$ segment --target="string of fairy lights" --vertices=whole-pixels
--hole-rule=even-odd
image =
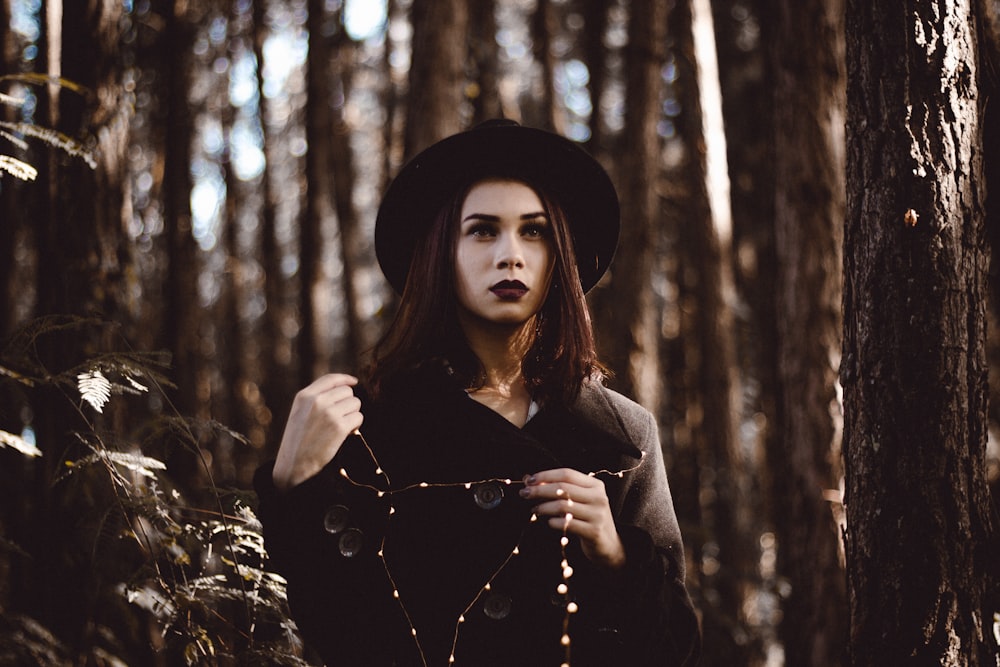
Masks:
[[[384,553],[385,545],[395,508],[392,501],[393,495],[418,489],[463,487],[467,489],[483,484],[494,483],[508,486],[524,483],[507,478],[490,478],[474,481],[449,483],[419,482],[393,490],[389,476],[381,466],[374,451],[360,431],[356,430],[353,435],[358,436],[375,466],[375,473],[383,479],[386,485],[384,489],[352,479],[346,469],[341,468],[338,473],[352,485],[370,490],[380,498],[389,497],[388,517],[390,522],[382,536],[377,553],[392,589],[392,595],[399,605],[408,625],[424,667],[428,667],[426,657],[411,616],[401,595]],[[572,512],[567,512],[560,539],[562,581],[556,586],[556,592],[564,602],[564,613],[560,643],[563,648],[563,661],[559,667],[570,667],[571,639],[569,632],[570,617],[579,611],[579,604],[570,598],[569,583],[574,571],[567,558],[567,547],[569,543],[568,528],[573,518]],[[457,618],[451,648],[449,652],[449,666],[456,663],[455,653],[461,629],[466,620],[466,616],[484,594],[490,592],[495,579],[513,559],[520,554],[520,538],[512,550],[494,571]],[[643,464],[642,458],[634,467],[616,471],[602,470],[586,473],[592,477],[603,474],[624,478],[625,474],[637,469]],[[536,522],[539,517],[534,511],[530,517],[530,522]],[[573,504],[572,498],[567,498],[567,507],[571,508]],[[561,488],[556,493],[559,497],[566,494]]]

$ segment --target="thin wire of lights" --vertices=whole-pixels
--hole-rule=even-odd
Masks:
[[[422,481],[393,490],[389,476],[381,466],[372,448],[359,429],[352,434],[359,437],[375,467],[375,473],[383,478],[386,485],[384,489],[352,479],[345,468],[340,468],[339,472],[342,477],[354,486],[372,491],[380,498],[389,496],[388,525],[382,536],[377,554],[382,564],[396,600],[407,622],[424,667],[428,667],[425,654],[411,617],[401,596],[384,553],[384,548],[395,509],[391,498],[396,494],[422,489],[463,487],[467,489],[486,483],[501,483],[508,486],[524,482],[498,477],[466,482],[440,483]],[[569,598],[569,581],[573,574],[573,570],[568,561],[566,549],[569,543],[568,528],[573,519],[572,511],[567,511],[560,539],[561,566],[562,580],[555,590],[564,601],[564,613],[560,643],[563,648],[564,657],[560,667],[570,667],[571,641],[569,626],[571,616],[579,610],[579,605]],[[520,554],[520,542],[524,535],[524,531],[512,550],[494,571],[458,617],[456,622],[448,664],[453,665],[456,661],[455,654],[461,627],[465,621],[465,617],[483,595],[491,590],[493,581],[512,559]],[[639,463],[631,468],[615,471],[604,469],[586,473],[590,477],[605,474],[623,478],[625,474],[639,468],[643,462],[642,458]],[[536,522],[539,516],[533,512],[529,522]],[[567,507],[572,509],[573,501],[567,497]],[[555,493],[562,498],[565,494],[562,488]]]

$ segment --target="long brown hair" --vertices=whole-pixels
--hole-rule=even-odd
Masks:
[[[437,213],[429,229],[416,244],[396,317],[374,349],[368,376],[371,391],[376,396],[382,387],[403,373],[430,363],[445,365],[465,388],[478,388],[484,380],[483,366],[465,341],[457,316],[454,261],[461,211],[466,196],[475,184],[489,179],[479,178],[467,184]],[[606,368],[598,361],[590,317],[580,281],[569,223],[561,207],[543,191],[526,182],[537,194],[551,223],[555,262],[547,297],[536,316],[534,339],[522,362],[522,374],[537,401],[572,404],[586,378],[602,378]]]

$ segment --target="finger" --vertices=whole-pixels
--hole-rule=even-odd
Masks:
[[[540,516],[556,518],[571,515],[579,522],[587,524],[599,524],[611,518],[605,508],[599,505],[595,505],[578,502],[571,500],[556,500],[542,503],[533,508],[534,513]]]
[[[532,487],[561,483],[590,488],[603,488],[603,482],[595,477],[571,468],[557,468],[538,472],[532,475],[526,475],[523,481],[527,487]]]
[[[526,477],[525,481],[529,484],[542,484],[559,482],[582,481],[589,476],[571,468],[555,468],[541,471],[540,471]]]
[[[589,487],[567,482],[552,482],[544,484],[527,485],[519,491],[520,496],[527,499],[546,500],[570,499],[575,502],[586,503],[599,503],[606,502],[606,492],[603,485],[596,487]]]
[[[348,408],[355,404],[360,405],[360,401],[354,393],[352,387],[343,385],[337,385],[322,392],[316,395],[314,401],[324,409],[335,408]]]
[[[357,377],[348,374],[336,373],[332,373],[322,375],[301,391],[309,395],[316,395],[340,386],[351,387],[357,385],[359,381]]]

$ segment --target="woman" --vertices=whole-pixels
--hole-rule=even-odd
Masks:
[[[684,585],[683,552],[652,415],[602,384],[584,294],[605,273],[618,240],[618,200],[602,167],[568,139],[506,121],[492,121],[434,144],[405,166],[386,193],[376,221],[376,251],[383,273],[402,297],[396,319],[376,348],[364,388],[351,375],[324,375],[296,396],[275,462],[256,476],[267,547],[277,569],[288,578],[291,609],[304,637],[330,665],[494,665],[690,665],[698,651],[699,631]]]

